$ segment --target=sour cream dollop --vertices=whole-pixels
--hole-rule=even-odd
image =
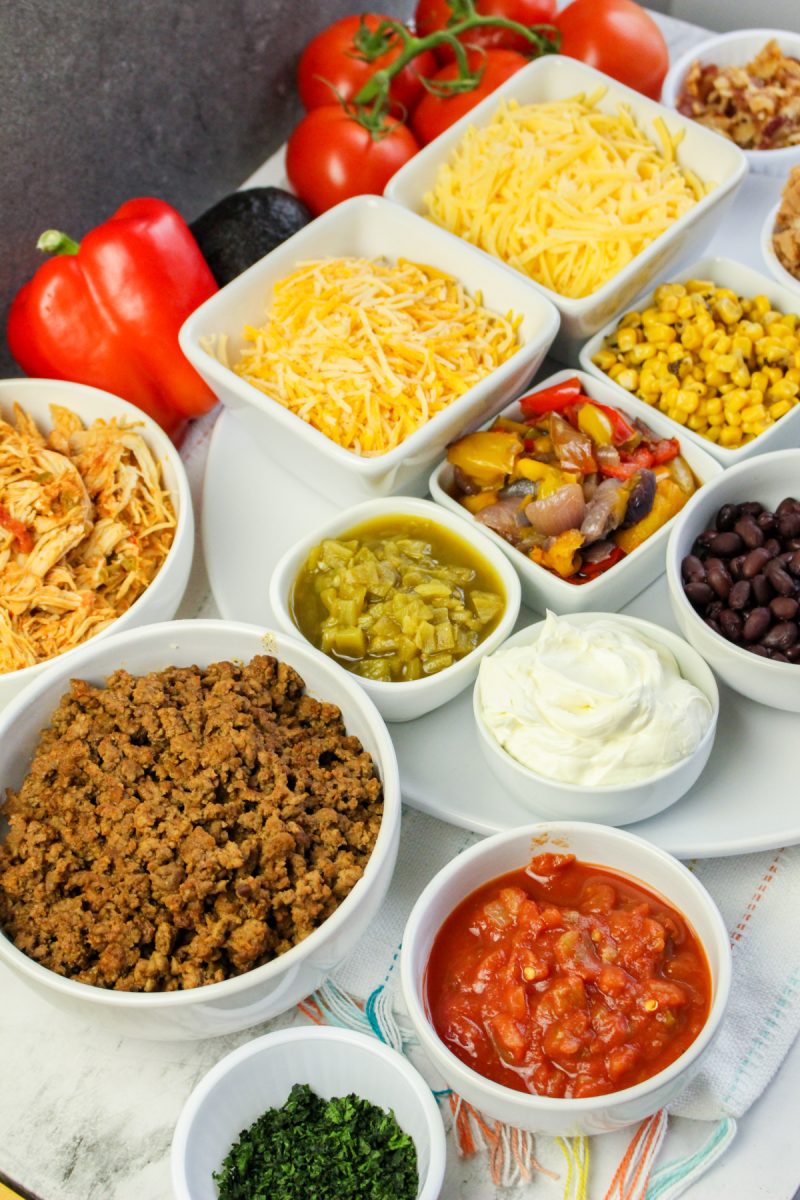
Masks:
[[[531,644],[499,650],[482,661],[479,676],[479,697],[484,724],[499,744],[517,761],[541,775],[566,783],[593,786],[629,785],[653,776],[693,754],[712,721],[712,707],[706,695],[682,676],[671,651],[609,617],[578,626],[549,612],[539,635]]]

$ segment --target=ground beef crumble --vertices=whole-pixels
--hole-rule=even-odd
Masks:
[[[289,950],[328,918],[360,878],[376,840],[383,811],[381,785],[372,760],[357,738],[347,735],[339,708],[306,695],[303,681],[293,668],[268,656],[256,656],[249,664],[217,663],[205,668],[172,668],[139,678],[118,670],[102,688],[76,679],[44,732],[20,792],[8,791],[4,812],[11,830],[0,850],[0,924],[19,949],[58,974],[105,988],[150,992],[192,988],[238,975]]]

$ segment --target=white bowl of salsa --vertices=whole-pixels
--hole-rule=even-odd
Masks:
[[[715,903],[697,879],[678,860],[633,834],[599,825],[555,821],[498,834],[469,849],[439,872],[420,896],[406,925],[400,962],[404,999],[422,1046],[454,1091],[489,1116],[523,1129],[555,1135],[593,1135],[632,1125],[673,1101],[703,1064],[721,1025],[730,989],[731,963],[727,932]]]

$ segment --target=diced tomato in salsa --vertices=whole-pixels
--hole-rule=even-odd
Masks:
[[[712,987],[707,959],[697,936],[679,912],[634,881],[568,855],[540,854],[527,867],[493,880],[471,894],[450,914],[435,938],[427,968],[426,987],[429,1011],[438,1035],[461,1060],[487,1078],[517,1090],[558,1097],[580,1097],[614,1092],[649,1079],[679,1057],[697,1037],[708,1018]]]

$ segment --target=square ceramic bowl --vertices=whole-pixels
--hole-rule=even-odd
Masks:
[[[756,655],[711,629],[685,596],[680,567],[697,537],[710,526],[722,505],[758,501],[772,511],[786,496],[800,498],[800,449],[787,449],[776,453],[750,459],[723,473],[706,489],[693,498],[676,518],[667,546],[667,581],[672,612],[683,636],[707,662],[721,681],[753,701],[786,711],[800,713],[800,664],[779,662]]]
[[[200,1080],[185,1104],[176,1127],[171,1152],[172,1183],[176,1200],[218,1200],[218,1190],[212,1179],[238,1137],[268,1109],[284,1105],[294,1084],[306,1084],[324,1100],[353,1093],[386,1111],[392,1111],[401,1129],[412,1138],[416,1149],[419,1180],[417,1200],[438,1200],[446,1167],[446,1141],[441,1115],[429,1086],[407,1059],[374,1037],[334,1027],[303,1027],[271,1032],[232,1051]]]
[[[764,293],[776,310],[800,314],[800,294],[751,268],[727,258],[709,257],[700,260],[681,270],[662,276],[660,282],[685,282],[691,279],[709,280],[719,286],[729,288],[741,296],[749,298]],[[657,412],[666,420],[669,431],[666,436],[678,436],[694,442],[724,466],[728,467],[758,454],[800,444],[800,404],[794,407],[771,427],[748,443],[738,448],[722,447],[661,413],[660,409],[644,404],[645,409],[654,416]],[[612,381],[608,375],[591,360],[604,347],[606,338],[615,332],[621,313],[594,336],[581,350],[580,362],[583,369],[610,385],[614,390],[617,403],[622,403],[622,395],[632,395]],[[627,306],[627,311],[645,308],[654,288],[638,298],[638,303]]]
[[[503,101],[515,100],[522,104],[549,102],[607,88],[598,108],[612,113],[625,103],[640,128],[657,141],[652,121],[661,116],[671,131],[684,133],[676,154],[680,165],[694,172],[704,182],[714,184],[713,190],[632,260],[630,264],[591,295],[578,299],[566,298],[541,285],[536,284],[561,313],[561,327],[552,353],[561,361],[573,362],[580,343],[626,307],[631,300],[678,258],[684,262],[707,243],[747,172],[746,162],[739,148],[577,60],[559,56],[549,56],[536,60],[515,75],[404,165],[388,183],[384,195],[416,213],[424,213],[424,197],[433,187],[440,166],[448,160],[470,125],[487,126]]]
[[[464,521],[426,500],[402,497],[370,501],[340,512],[322,527],[289,549],[276,565],[270,583],[270,605],[280,626],[287,633],[306,641],[292,618],[292,594],[295,581],[310,552],[324,539],[340,537],[361,524],[383,517],[407,516],[430,520],[463,539],[467,546],[483,557],[498,577],[505,596],[505,605],[497,625],[471,652],[436,674],[410,681],[387,682],[351,675],[352,680],[361,686],[387,721],[407,721],[416,719],[450,701],[474,681],[482,658],[499,647],[513,630],[519,613],[521,594],[519,581],[507,558],[489,539],[480,528],[471,533]],[[334,660],[329,660],[334,670],[345,670],[336,665]]]
[[[401,950],[401,982],[407,1010],[424,1052],[457,1094],[487,1115],[510,1126],[551,1135],[593,1135],[619,1129],[638,1122],[674,1100],[705,1062],[722,1025],[731,985],[731,951],[726,927],[712,898],[693,874],[675,858],[636,835],[605,826],[562,821],[521,827],[483,839],[460,854],[437,873],[418,898],[406,924]],[[426,997],[425,976],[433,942],[446,919],[472,892],[500,876],[527,866],[533,854],[572,852],[578,859],[625,876],[659,895],[684,916],[704,948],[711,975],[711,1008],[704,1027],[683,1053],[663,1070],[633,1087],[598,1096],[565,1099],[514,1090],[484,1077],[456,1056],[440,1038],[432,1022]]]
[[[429,486],[433,499],[465,521],[475,525],[507,555],[520,577],[523,603],[538,612],[550,609],[559,614],[587,611],[617,612],[664,571],[665,546],[674,517],[631,553],[595,579],[581,585],[571,584],[546,568],[532,561],[494,531],[480,524],[453,496],[453,469],[445,459],[430,476]],[[563,370],[538,384],[533,392],[554,386],[568,379],[578,377],[586,393],[601,404],[617,407],[628,416],[644,420],[653,431],[664,437],[676,436],[673,421],[606,381],[599,380],[579,371]],[[700,483],[704,484],[717,476],[721,469],[714,459],[695,444],[681,438],[681,453]],[[514,419],[517,414],[517,400],[504,409],[500,415]]]
[[[714,36],[694,46],[673,63],[664,81],[661,98],[663,105],[676,111],[685,78],[692,64],[698,60],[703,64],[715,64],[720,67],[745,66],[772,39],[776,40],[783,53],[789,57],[800,58],[800,33],[768,28],[740,29]],[[771,150],[746,150],[742,152],[751,170],[757,173],[783,177],[794,166],[800,163],[800,145]],[[715,134],[726,141],[725,135]]]
[[[309,485],[342,505],[403,491],[423,494],[428,472],[450,440],[475,427],[489,414],[497,411],[535,374],[558,329],[558,312],[529,281],[439,228],[375,195],[351,198],[317,218],[201,305],[183,325],[179,340],[184,353],[222,402],[232,409],[264,452]],[[351,255],[371,258],[407,256],[455,276],[473,296],[481,291],[485,306],[502,314],[511,310],[521,316],[520,347],[512,357],[386,454],[363,458],[343,448],[232,372],[205,347],[215,335],[226,335],[230,360],[236,360],[243,345],[244,325],[262,322],[267,315],[272,287],[306,260]]]

